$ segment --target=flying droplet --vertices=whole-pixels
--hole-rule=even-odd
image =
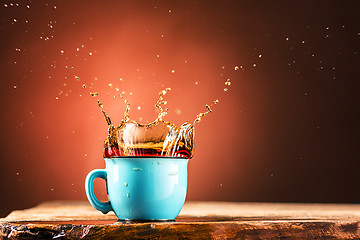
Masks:
[[[236,71],[240,68],[237,66],[235,66],[234,69]]]
[[[227,90],[228,92],[228,88],[224,88],[225,93]]]
[[[216,100],[212,102],[215,104],[219,103],[219,100]]]
[[[90,95],[93,97],[95,97],[99,95],[99,93],[97,92],[90,92]]]
[[[86,84],[83,84],[82,87],[85,88],[86,88]]]

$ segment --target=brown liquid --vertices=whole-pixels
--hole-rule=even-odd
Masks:
[[[116,127],[112,125],[109,126],[109,133],[105,142],[104,157],[108,158],[116,156],[155,156],[182,157],[191,158],[193,154],[193,149],[194,145],[193,138],[193,127],[190,123],[185,123],[178,129],[173,123],[158,120],[146,125],[140,124],[134,121],[123,122],[118,126]]]
[[[129,102],[125,99],[126,109],[124,114],[124,118],[119,126],[114,126],[103,108],[102,102],[98,101],[99,106],[103,113],[109,127],[107,139],[106,138],[104,149],[104,157],[108,158],[120,156],[146,156],[150,157],[154,156],[159,157],[178,157],[193,158],[194,143],[194,125],[201,120],[202,117],[213,111],[209,107],[220,102],[217,100],[210,105],[206,105],[207,111],[199,114],[193,123],[184,122],[180,127],[175,126],[172,122],[167,122],[162,119],[167,113],[168,109],[163,109],[162,105],[167,104],[163,99],[164,95],[172,89],[168,88],[159,93],[159,98],[155,105],[155,106],[160,112],[157,118],[154,122],[147,124],[142,124],[132,120],[130,120],[129,114],[130,106]]]

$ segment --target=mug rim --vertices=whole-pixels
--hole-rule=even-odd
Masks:
[[[186,157],[178,157],[162,156],[112,156],[110,157],[104,157],[104,159],[114,159],[131,158],[156,158],[173,159],[190,159]]]

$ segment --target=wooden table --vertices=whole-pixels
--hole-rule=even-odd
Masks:
[[[220,202],[186,202],[181,213],[175,222],[119,222],[114,214],[110,213],[105,215],[95,210],[86,202],[81,201],[73,202],[57,201],[59,202],[47,202],[30,209],[14,211],[5,218],[0,219],[0,238],[21,239],[109,239],[113,238],[120,239],[276,239],[280,238],[301,239],[360,239],[359,225],[360,219],[360,205],[340,204],[301,204],[267,203],[242,203]]]

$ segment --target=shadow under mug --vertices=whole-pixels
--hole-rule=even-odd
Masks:
[[[187,189],[187,182],[188,176],[187,172],[189,160],[187,158],[171,157],[115,157],[111,158],[105,158],[106,169],[96,169],[91,171],[87,176],[85,182],[85,187],[87,198],[93,207],[105,214],[112,210],[120,220],[174,220],[180,212],[185,200]],[[96,178],[101,178],[106,181],[107,191],[109,198],[109,202],[102,202],[97,199],[94,193],[93,183]]]

